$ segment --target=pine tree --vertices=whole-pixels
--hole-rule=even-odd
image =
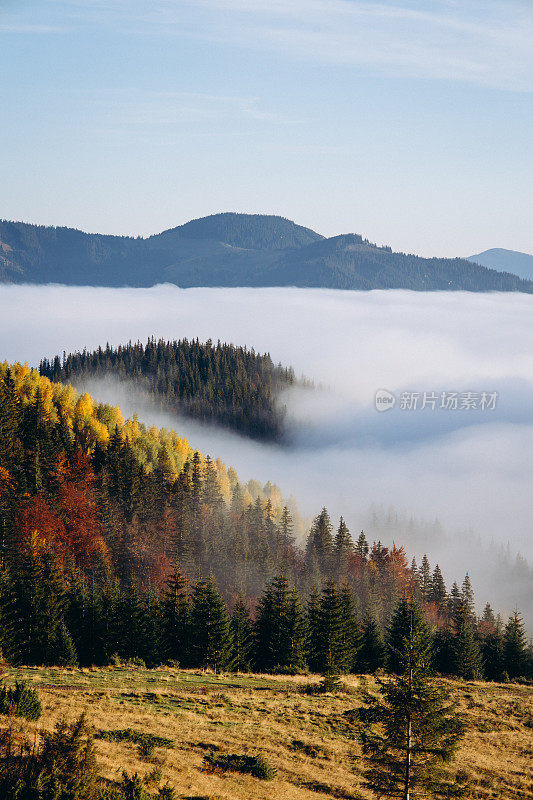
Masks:
[[[200,577],[193,588],[191,600],[191,648],[193,664],[204,669],[210,668],[217,672],[226,668],[230,662],[232,642],[229,619],[225,605],[212,578],[206,581]]]
[[[460,796],[461,790],[446,778],[442,765],[452,760],[464,731],[464,727],[450,699],[449,689],[436,685],[430,666],[432,655],[425,631],[415,623],[415,612],[413,604],[413,624],[403,642],[400,652],[401,669],[399,674],[386,682],[380,681],[380,699],[368,698],[367,705],[358,713],[362,726],[359,733],[366,765],[364,774],[366,786],[378,796],[399,797],[403,800],[430,795],[434,797],[449,798]]]
[[[528,657],[527,644],[523,621],[517,609],[513,613],[510,617],[505,628],[503,640],[503,658],[504,668],[510,678],[525,677]]]

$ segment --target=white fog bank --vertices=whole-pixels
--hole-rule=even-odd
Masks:
[[[240,475],[278,483],[285,494],[293,494],[304,512],[313,515],[325,504],[335,517],[343,512],[354,534],[369,521],[369,507],[393,507],[406,515],[429,520],[438,518],[449,537],[433,543],[431,525],[425,538],[411,533],[408,525],[390,534],[417,555],[426,548],[433,564],[439,558],[448,580],[461,579],[467,567],[487,598],[501,599],[507,610],[517,601],[524,611],[533,613],[532,583],[525,579],[506,586],[496,586],[485,558],[478,558],[477,535],[486,548],[492,539],[533,560],[532,516],[533,454],[533,296],[516,294],[424,293],[397,291],[352,292],[291,289],[180,289],[167,285],[146,289],[109,289],[17,286],[0,288],[0,358],[38,364],[41,357],[150,337],[220,339],[270,352],[273,357],[326,388],[311,393],[298,390],[286,398],[294,444],[286,448],[256,444],[229,433],[144,409],[144,419],[177,428],[196,446],[236,467]],[[138,399],[127,389],[103,385],[91,387],[98,397],[120,403],[128,414],[135,410]],[[375,410],[374,395],[379,388],[395,394],[396,407],[381,414]],[[426,391],[426,409],[400,408],[402,391],[421,404]],[[442,394],[457,393],[459,409],[439,409]],[[478,407],[461,410],[460,405],[473,402]],[[459,532],[472,530],[470,541]],[[488,398],[498,395],[493,409]]]

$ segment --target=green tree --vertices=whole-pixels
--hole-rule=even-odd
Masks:
[[[294,590],[290,589],[287,580],[283,575],[273,579],[267,587],[260,601],[254,627],[255,643],[255,662],[258,670],[269,672],[278,671],[297,672],[302,670],[305,665],[306,626],[298,595]]]
[[[525,676],[526,672],[528,657],[528,649],[524,626],[521,616],[516,608],[512,615],[510,616],[504,631],[503,642],[503,658],[504,668],[510,678]]]
[[[199,578],[193,589],[191,601],[191,648],[193,664],[205,668],[211,668],[216,672],[228,666],[231,658],[231,648],[232,644],[229,617],[223,600],[218,591],[213,579],[206,580]]]
[[[166,659],[176,661],[182,666],[188,666],[190,659],[190,605],[186,580],[177,565],[173,573],[168,580],[163,597],[162,605],[163,645]]]
[[[424,619],[421,604],[414,599],[413,600],[405,598],[398,602],[391,619],[387,635],[386,662],[388,670],[394,673],[399,673],[404,666],[403,645],[412,627],[417,631],[417,635],[424,638],[429,649],[431,645],[431,633]]]
[[[336,580],[340,582],[346,575],[348,568],[349,558],[354,552],[354,544],[348,528],[342,516],[341,517],[334,541],[334,549],[333,556],[334,568]]]
[[[468,597],[464,596],[459,599],[453,618],[452,629],[453,636],[452,641],[452,665],[453,673],[467,680],[473,680],[482,678],[482,661],[480,649],[476,634],[473,617]]]
[[[361,644],[356,662],[358,671],[362,673],[373,673],[384,666],[385,660],[385,644],[381,628],[375,616],[368,610],[364,617],[361,635]]]
[[[232,669],[238,672],[247,672],[251,670],[251,666],[253,642],[252,625],[249,612],[243,597],[241,593],[237,599],[231,617],[231,621],[230,625],[232,638]]]
[[[312,563],[313,559],[316,559],[321,575],[330,575],[333,564],[333,549],[334,545],[332,533],[332,527],[329,515],[325,506],[320,513],[314,520],[307,540],[306,555],[308,564]]]
[[[401,661],[400,673],[387,681],[379,681],[380,698],[368,697],[366,706],[360,712],[360,734],[365,762],[365,785],[378,796],[400,797],[404,800],[427,795],[440,798],[461,797],[462,791],[454,783],[446,779],[442,765],[452,761],[464,731],[463,725],[450,698],[449,690],[436,684],[431,668],[431,650],[425,631],[417,621],[418,615],[412,602],[412,624],[399,650]]]

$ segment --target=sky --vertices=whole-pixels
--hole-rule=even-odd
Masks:
[[[498,293],[378,291],[360,292],[276,288],[264,289],[182,289],[168,284],[147,289],[122,289],[12,285],[0,291],[0,337],[3,358],[38,365],[41,358],[86,347],[91,350],[108,341],[115,345],[149,337],[219,339],[270,351],[273,361],[291,365],[323,388],[286,396],[291,446],[269,446],[146,407],[132,386],[97,383],[88,387],[96,398],[119,405],[128,416],[137,411],[142,420],[179,431],[192,445],[236,468],[241,479],[277,482],[285,496],[293,495],[304,515],[314,516],[325,504],[336,522],[343,513],[353,534],[368,528],[371,508],[394,509],[406,519],[422,520],[422,537],[407,525],[393,525],[382,538],[406,546],[410,558],[427,552],[433,565],[438,560],[449,586],[469,569],[480,601],[490,600],[507,614],[517,603],[530,622],[533,618],[533,584],[530,573],[514,578],[500,571],[495,579],[492,541],[533,562],[531,492],[533,474],[533,296],[519,293]],[[437,404],[402,408],[402,393],[437,394]],[[376,411],[375,394],[380,389],[395,393],[397,405],[384,413]],[[440,393],[461,393],[459,408],[441,409]],[[481,408],[482,392],[498,394],[495,407]],[[461,410],[463,392],[475,395],[476,407]],[[447,537],[436,540],[431,524],[437,517]]]
[[[148,235],[204,215],[224,211],[281,214],[328,236],[351,231],[397,250],[426,255],[462,256],[498,246],[533,253],[531,214],[533,192],[533,5],[525,0],[227,0],[0,0],[1,123],[0,128],[0,217],[42,224],[66,225],[93,232]]]

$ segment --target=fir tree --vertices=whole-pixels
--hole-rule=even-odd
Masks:
[[[476,636],[472,614],[467,597],[462,597],[459,601],[453,619],[452,660],[453,673],[467,680],[473,680],[482,678],[482,660],[479,646]]]
[[[324,575],[330,574],[333,560],[333,544],[332,527],[327,509],[324,507],[319,515],[316,516],[314,520],[308,536],[306,554],[308,563],[311,563],[312,559],[316,559],[320,573]]]
[[[384,666],[385,660],[385,645],[383,635],[380,627],[376,619],[373,614],[367,612],[364,617],[361,638],[361,644],[356,662],[358,671],[362,673],[373,673]]]
[[[439,566],[437,563],[432,575],[430,589],[428,598],[430,602],[434,603],[441,612],[445,609],[447,598],[447,593],[445,583]]]
[[[251,671],[251,666],[253,642],[253,638],[252,625],[249,613],[242,594],[240,594],[236,602],[231,617],[231,621],[230,625],[232,638],[232,670],[239,672],[247,672]]]
[[[416,611],[413,603],[413,623],[403,641],[400,652],[401,673],[386,682],[380,681],[380,699],[368,698],[367,707],[360,711],[361,728],[360,734],[366,766],[364,774],[366,787],[379,796],[400,797],[405,800],[424,795],[445,798],[461,796],[461,790],[445,776],[442,766],[452,760],[464,731],[464,727],[450,699],[450,691],[436,684],[430,667],[432,656],[426,632],[415,620]]]
[[[343,670],[346,660],[342,612],[340,595],[334,582],[330,580],[325,584],[312,617],[309,621],[311,646],[309,656],[309,663],[312,670],[319,673],[332,675],[337,674]]]
[[[304,656],[306,637],[305,621],[297,593],[289,588],[287,580],[283,575],[270,581],[261,599],[254,627],[255,641],[255,662],[258,670],[267,672],[280,671],[296,673],[304,668],[305,662]]]
[[[355,552],[364,563],[367,560],[369,552],[369,545],[363,530],[359,536],[355,545]]]
[[[425,602],[429,601],[431,593],[431,571],[429,561],[426,554],[424,554],[419,572],[419,588],[421,599]]]
[[[389,671],[398,674],[403,667],[403,648],[405,640],[410,634],[411,629],[415,630],[418,636],[423,639],[428,650],[431,646],[431,635],[428,627],[424,619],[420,603],[415,600],[402,599],[397,605],[392,616],[387,635],[386,660],[386,665]]]
[[[163,646],[165,656],[167,660],[177,661],[181,666],[188,666],[190,659],[190,606],[186,581],[178,566],[176,566],[166,585],[163,597],[162,604]]]
[[[517,609],[511,615],[504,630],[503,645],[503,658],[504,668],[510,678],[525,677],[528,657],[527,642],[523,621]]]
[[[191,647],[193,664],[205,669],[210,668],[217,672],[227,667],[231,658],[231,649],[232,643],[229,619],[226,608],[213,579],[207,581],[200,578],[194,586],[191,599]]]
[[[348,528],[342,516],[341,518],[334,542],[334,556],[333,556],[335,575],[337,581],[341,581],[345,577],[348,568],[349,558],[354,552],[354,544]]]

